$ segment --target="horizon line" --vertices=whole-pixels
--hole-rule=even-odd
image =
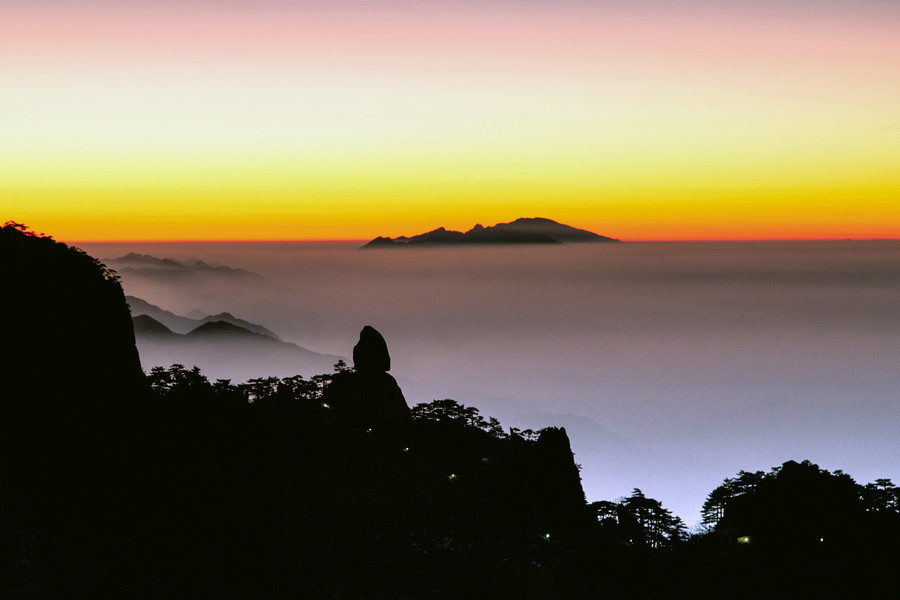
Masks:
[[[69,244],[112,244],[135,243],[294,243],[298,242],[325,243],[331,242],[338,243],[366,243],[376,238],[200,238],[156,239],[127,239],[73,240],[63,242]],[[900,241],[900,235],[895,236],[849,237],[810,237],[758,238],[647,238],[627,239],[617,238],[617,242],[628,243],[690,243],[713,242],[820,242],[861,241]],[[529,244],[485,244],[489,246],[524,245]],[[562,245],[577,245],[578,241]],[[588,241],[587,245],[595,245]],[[427,245],[423,247],[432,247]]]

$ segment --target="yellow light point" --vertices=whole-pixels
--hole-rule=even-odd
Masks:
[[[453,473],[452,473],[448,475],[448,480],[453,481],[457,480],[458,478],[457,474]]]
[[[741,536],[736,540],[741,544],[749,544],[751,540],[751,536]]]
[[[331,407],[330,405],[326,403],[322,403],[321,406],[323,408],[327,409],[331,409]]]

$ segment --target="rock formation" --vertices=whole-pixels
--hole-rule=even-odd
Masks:
[[[543,513],[549,527],[577,527],[582,516],[585,503],[585,497],[569,439],[565,428],[547,427],[542,430],[535,446],[536,458],[532,473],[535,480],[541,483],[534,491],[534,500]]]
[[[379,332],[370,326],[365,326],[360,334],[360,338],[353,351],[354,370],[337,373],[323,395],[323,402],[331,408],[341,422],[353,428],[377,434],[396,434],[410,422],[410,410],[395,379],[386,372],[390,369],[390,358],[385,340]]]
[[[358,372],[385,372],[390,371],[390,357],[384,337],[375,329],[367,325],[361,330],[359,342],[354,346],[353,353],[354,369]]]

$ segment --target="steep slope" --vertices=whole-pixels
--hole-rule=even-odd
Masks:
[[[70,582],[96,576],[94,583],[104,579],[97,567],[119,572],[118,556],[101,556],[103,547],[120,547],[125,533],[126,504],[136,493],[140,458],[148,424],[145,399],[149,389],[141,369],[128,308],[118,279],[97,261],[81,251],[46,237],[36,236],[22,226],[10,223],[0,229],[0,271],[4,280],[0,311],[4,318],[3,335],[4,358],[0,363],[0,557],[19,556],[18,565],[33,562],[41,569],[54,569],[54,576]],[[52,593],[42,597],[64,597]]]
[[[130,394],[139,393],[144,383],[128,308],[117,277],[96,260],[79,250],[45,237],[32,235],[22,227],[9,224],[0,229],[0,266],[6,283],[2,297],[2,313],[6,319],[3,332],[9,351],[0,365],[0,374],[5,390],[3,407],[23,410],[42,420],[60,418],[61,423],[76,415],[120,409]],[[87,380],[92,382],[89,390],[76,384]],[[23,406],[22,397],[34,398],[27,406]]]

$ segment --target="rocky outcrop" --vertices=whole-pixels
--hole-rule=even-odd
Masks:
[[[548,427],[542,430],[536,444],[536,463],[533,468],[533,477],[541,484],[534,489],[535,499],[540,507],[550,527],[569,526],[577,526],[585,508],[585,498],[578,470],[565,428]]]
[[[359,342],[354,346],[353,353],[354,369],[358,372],[385,372],[390,371],[390,357],[384,337],[375,329],[367,325],[361,330]]]
[[[377,433],[396,433],[406,427],[410,420],[410,410],[395,379],[386,372],[390,369],[390,357],[385,340],[379,332],[370,326],[365,326],[360,334],[360,338],[353,351],[354,370],[337,373],[323,394],[323,402],[333,410],[340,421],[349,426],[363,431]]]

